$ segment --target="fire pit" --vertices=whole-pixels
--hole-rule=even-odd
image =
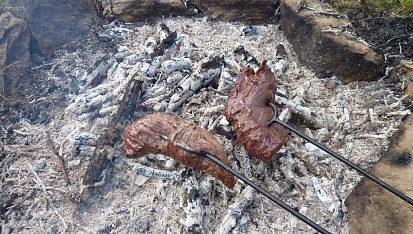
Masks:
[[[75,43],[55,52],[51,58],[37,57],[35,78],[25,78],[24,81],[36,82],[35,91],[26,83],[20,91],[25,104],[13,100],[0,102],[1,118],[1,188],[3,205],[1,209],[3,232],[30,230],[30,232],[71,232],[136,233],[150,232],[173,233],[189,232],[238,233],[271,233],[312,232],[311,228],[240,182],[231,191],[209,174],[196,172],[172,159],[159,154],[132,160],[124,158],[122,133],[126,125],[153,112],[171,113],[211,132],[225,149],[232,168],[241,173],[333,233],[347,233],[349,229],[344,201],[362,177],[294,134],[268,164],[249,156],[241,144],[236,143],[236,135],[224,115],[226,100],[241,69],[249,65],[256,70],[263,59],[276,75],[277,84],[276,103],[291,111],[288,123],[365,169],[369,169],[380,157],[403,118],[410,113],[403,106],[402,82],[393,82],[395,78],[387,75],[375,82],[354,82],[346,86],[334,77],[321,79],[298,63],[296,55],[277,25],[252,26],[240,23],[213,22],[205,18],[176,17],[160,19],[150,23],[124,23],[115,21],[91,32]]]

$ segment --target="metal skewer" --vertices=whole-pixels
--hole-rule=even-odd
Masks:
[[[265,190],[254,183],[219,160],[213,156],[205,152],[192,148],[181,143],[176,141],[173,142],[181,148],[191,153],[203,156],[211,160],[244,182],[277,204],[298,218],[319,232],[324,234],[329,232],[318,225],[285,203]],[[161,139],[168,140],[168,137],[165,135],[161,135]]]
[[[267,104],[271,106],[274,110],[274,115],[273,119],[268,122],[268,126],[272,124],[272,123],[276,123],[280,124],[291,131],[308,141],[327,153],[331,155],[355,170],[362,174],[376,183],[394,194],[410,204],[413,205],[413,200],[409,197],[389,185],[376,177],[372,175],[338,154],[326,147],[322,145],[308,136],[292,127],[286,123],[282,121],[277,117],[278,113],[277,107],[272,103],[268,102]]]

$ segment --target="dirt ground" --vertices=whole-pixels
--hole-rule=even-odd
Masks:
[[[386,191],[371,181],[363,178],[346,200],[346,205],[348,208],[351,233],[413,233],[413,206],[409,205],[404,201],[390,192]],[[370,172],[378,177],[383,179],[384,181],[408,196],[412,198],[413,192],[412,186],[413,180],[413,166],[411,156],[413,153],[413,146],[411,143],[413,140],[413,116],[409,116],[398,131],[393,137],[388,149],[381,158],[374,166]],[[372,214],[374,214],[374,219],[370,219]]]
[[[390,63],[397,64],[402,58],[409,59],[413,59],[413,20],[411,16],[398,16],[390,15],[389,13],[382,10],[376,10],[368,8],[363,8],[361,7],[357,9],[341,9],[347,16],[351,22],[356,34],[362,38],[371,45],[371,47],[380,52],[385,54]]]
[[[223,117],[224,105],[240,69],[248,64],[255,68],[266,58],[277,77],[278,87],[277,102],[291,111],[289,123],[365,169],[371,168],[388,146],[391,138],[401,122],[411,112],[406,108],[404,92],[405,84],[402,76],[390,73],[374,82],[356,82],[346,86],[333,77],[321,79],[299,64],[288,43],[277,25],[250,26],[237,23],[212,22],[204,18],[177,18],[161,19],[144,23],[121,23],[116,21],[90,33],[48,57],[36,56],[32,76],[23,77],[18,85],[0,104],[0,169],[1,233],[38,232],[161,233],[199,232],[204,233],[294,233],[313,232],[312,229],[239,181],[233,191],[228,189],[208,174],[198,173],[162,155],[150,155],[137,160],[125,159],[122,141],[116,142],[107,154],[110,164],[105,173],[105,181],[94,188],[86,188],[83,184],[84,176],[96,148],[96,142],[121,103],[128,82],[135,79],[146,81],[131,121],[156,111],[171,112],[212,132],[226,150],[232,167],[275,195],[332,233],[349,233],[348,218],[344,201],[360,180],[360,175],[293,135],[290,140],[268,164],[249,157],[243,148],[231,138],[231,127]],[[162,25],[179,34],[164,55],[154,56],[168,33]],[[177,61],[189,60],[189,66],[177,66]],[[170,61],[175,66],[170,73],[164,61]],[[218,61],[219,66],[209,67],[202,64]],[[80,199],[85,192],[94,195],[84,200]]]

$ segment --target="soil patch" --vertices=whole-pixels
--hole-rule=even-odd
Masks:
[[[370,44],[377,50],[381,51],[386,54],[393,56],[404,57],[409,59],[413,59],[413,38],[412,34],[413,30],[413,22],[411,17],[382,17],[369,15],[358,12],[349,12],[347,14],[352,23],[352,24],[356,31],[356,33]]]
[[[338,4],[333,1],[328,2],[337,8],[347,16],[351,22],[356,34],[364,40],[373,48],[377,51],[384,53],[389,60],[390,64],[399,62],[400,58],[411,59],[413,58],[413,21],[411,15],[400,16],[396,16],[393,14],[384,10],[374,9],[362,4],[355,4],[350,6]]]

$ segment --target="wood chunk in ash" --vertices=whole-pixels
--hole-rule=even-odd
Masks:
[[[141,90],[143,83],[142,81],[132,80],[127,88],[117,113],[111,119],[107,129],[102,134],[96,142],[97,146],[89,165],[83,178],[83,185],[87,187],[97,187],[96,184],[104,183],[105,171],[109,166],[111,160],[107,158],[107,148],[113,148],[115,144],[121,140],[122,132],[134,111],[141,94]]]
[[[259,65],[259,63],[257,59],[243,46],[239,46],[233,51],[235,56],[239,63],[249,64],[254,65]]]
[[[142,73],[148,77],[154,77],[157,73],[162,63],[168,59],[173,51],[177,48],[178,44],[180,43],[181,37],[177,32],[171,32],[167,26],[161,23],[158,35],[160,40],[161,41],[159,45],[154,46],[154,40],[150,38],[151,40],[147,41],[147,51],[153,51],[153,53],[148,55],[150,56],[150,60],[146,63],[142,69]]]

